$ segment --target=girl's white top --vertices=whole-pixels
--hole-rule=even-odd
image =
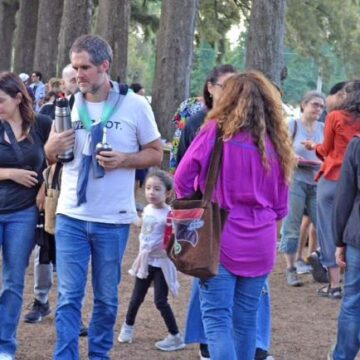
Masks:
[[[129,272],[133,276],[135,276],[141,279],[147,278],[148,274],[148,265],[161,268],[170,291],[175,297],[178,294],[179,284],[177,280],[177,274],[175,266],[168,257],[163,247],[163,241],[167,215],[171,208],[167,204],[162,208],[155,208],[151,203],[144,208],[143,215],[143,219],[141,231],[139,238],[140,243],[139,252]]]

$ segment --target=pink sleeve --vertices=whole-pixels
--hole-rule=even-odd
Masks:
[[[183,198],[192,195],[197,189],[196,183],[201,185],[205,183],[206,176],[215,142],[216,126],[216,121],[211,121],[202,129],[193,141],[185,154],[176,170],[174,178],[175,190],[177,198]]]

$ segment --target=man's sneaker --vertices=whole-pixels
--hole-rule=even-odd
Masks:
[[[10,354],[4,353],[0,353],[0,360],[13,360],[13,358]]]
[[[30,306],[30,310],[24,317],[24,321],[27,323],[37,323],[42,321],[44,317],[45,317],[50,314],[51,310],[50,309],[49,302],[43,303],[42,303],[36,299],[35,298]]]
[[[87,337],[88,335],[88,329],[85,325],[81,319],[81,323],[79,335],[81,337]]]
[[[302,259],[295,261],[295,266],[297,274],[304,274],[311,273],[312,269],[312,266],[308,264]]]
[[[178,334],[174,335],[169,334],[164,340],[156,342],[155,345],[156,348],[163,351],[172,351],[184,349],[186,345],[185,344],[182,336],[181,336],[179,332]]]
[[[210,354],[208,349],[208,345],[206,344],[200,344],[199,354],[200,360],[210,360]]]
[[[118,337],[118,341],[122,343],[132,343],[133,339],[134,331],[134,326],[128,325],[125,323],[123,323],[120,333]]]
[[[295,266],[294,268],[288,269],[286,269],[286,280],[288,285],[294,287],[298,287],[303,285],[303,283],[299,280],[297,274]]]
[[[328,272],[326,268],[324,268],[319,259],[319,257],[318,252],[314,252],[307,258],[307,262],[312,266],[312,274],[314,281],[321,283],[328,283],[329,281],[328,276]]]
[[[256,348],[255,359],[253,360],[276,360],[272,357],[274,356],[269,355],[269,352],[266,350],[260,348]]]

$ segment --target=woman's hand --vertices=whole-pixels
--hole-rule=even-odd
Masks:
[[[335,254],[336,260],[337,265],[341,268],[345,268],[346,266],[346,258],[345,256],[346,248],[345,246],[343,247],[337,247],[336,250]]]
[[[27,170],[21,169],[8,169],[9,173],[8,178],[9,179],[15,182],[28,188],[31,188],[38,184],[37,173],[34,171]]]
[[[304,140],[306,141],[302,141],[301,144],[303,144],[306,149],[311,151],[316,149],[316,143],[310,140]]]

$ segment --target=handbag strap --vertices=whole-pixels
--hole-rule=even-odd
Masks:
[[[17,159],[21,165],[22,164],[24,163],[24,156],[23,152],[20,147],[11,127],[7,121],[3,121],[2,123],[5,131],[9,139],[10,143],[10,144],[16,155]]]
[[[62,168],[62,163],[58,161],[55,165],[55,168],[52,177],[52,179],[50,187],[52,189],[60,189],[60,172]]]
[[[221,165],[222,160],[223,146],[222,132],[217,127],[216,135],[216,139],[214,149],[211,158],[209,168],[206,179],[206,183],[203,197],[203,201],[205,205],[211,201],[212,194],[218,177]]]

